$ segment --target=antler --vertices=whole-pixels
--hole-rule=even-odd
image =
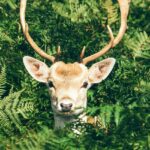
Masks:
[[[55,57],[47,54],[48,53],[46,53],[39,47],[38,46],[34,41],[30,35],[28,30],[28,26],[26,22],[25,18],[26,4],[27,0],[21,0],[20,3],[20,19],[23,32],[27,40],[33,49],[40,55],[44,58],[49,60],[54,63],[55,59]],[[60,47],[58,51],[60,52]]]
[[[118,35],[116,37],[114,40],[112,48],[113,47],[114,47],[120,42],[123,37],[123,35],[124,35],[127,28],[127,19],[129,11],[129,4],[131,0],[118,0],[119,6],[120,6],[121,18],[121,24]]]
[[[106,45],[103,49],[96,53],[83,59],[82,62],[84,64],[86,64],[91,61],[94,60],[99,57],[105,54],[110,48],[114,47],[120,42],[123,37],[123,35],[124,35],[127,28],[127,19],[129,10],[129,6],[130,0],[118,0],[119,6],[120,6],[121,18],[121,23],[119,31],[117,36],[116,37],[115,39],[113,36],[113,34],[110,27],[108,26],[107,26],[109,33],[111,39],[108,45]],[[80,53],[83,54],[83,52]],[[83,55],[82,56],[83,58]]]

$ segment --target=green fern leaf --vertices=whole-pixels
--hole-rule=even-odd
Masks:
[[[121,114],[123,110],[123,107],[122,107],[118,105],[115,106],[114,115],[114,120],[116,124],[117,127],[121,121],[122,121],[123,117],[121,117]]]
[[[102,7],[107,10],[107,17],[108,25],[110,25],[117,21],[119,17],[118,16],[117,10],[118,12],[116,5],[111,1],[113,0],[107,0],[102,3]]]
[[[28,112],[33,112],[34,110],[34,106],[32,105],[35,105],[31,102],[27,100],[26,101],[22,100],[24,99],[20,100],[21,93],[24,91],[22,90],[17,92],[12,93],[12,92],[7,96],[3,98],[4,99],[0,101],[0,126],[1,128],[8,127],[7,129],[9,130],[11,129],[10,126],[12,127],[11,125],[16,125],[14,126],[18,128],[16,129],[21,129],[21,125],[22,125],[20,118],[20,113],[26,120],[28,117]],[[15,127],[11,128],[13,129]]]
[[[5,41],[11,43],[15,42],[14,41],[8,34],[4,32],[2,28],[0,28],[0,39],[1,41]]]
[[[134,37],[130,38],[131,37],[127,36],[126,37],[125,43],[128,48],[129,49],[133,50],[133,53],[134,57],[139,57],[147,59],[150,59],[150,39],[148,35],[144,30],[143,32],[135,33]]]
[[[109,123],[110,123],[112,117],[113,107],[114,106],[107,105],[106,106],[102,106],[100,109],[101,113],[100,111],[100,119],[104,128],[107,128]]]
[[[6,114],[11,121],[12,122],[16,125],[17,128],[20,128],[21,123],[19,117],[19,116],[15,109],[16,109],[16,107],[19,102],[19,98],[22,92],[22,89],[21,91],[15,92],[10,94],[1,101],[0,105],[2,110],[4,110]]]
[[[6,67],[4,67],[6,66],[2,67],[0,75],[0,100],[4,94],[6,90],[5,87],[6,89]]]

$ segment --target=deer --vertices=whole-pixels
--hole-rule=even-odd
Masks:
[[[33,78],[39,82],[45,83],[47,85],[48,89],[51,99],[51,105],[54,116],[54,126],[56,129],[60,128],[64,128],[67,123],[74,122],[78,118],[82,120],[83,122],[88,123],[88,121],[91,123],[96,123],[98,117],[90,118],[86,115],[84,111],[87,106],[87,91],[93,84],[97,84],[101,82],[106,79],[114,67],[116,61],[115,58],[107,58],[101,61],[94,64],[89,68],[85,65],[90,62],[100,57],[109,51],[110,49],[115,47],[122,39],[126,31],[127,27],[127,21],[129,10],[129,6],[130,0],[118,0],[120,11],[121,19],[120,28],[116,37],[114,37],[111,28],[107,26],[110,39],[109,43],[105,47],[94,54],[84,58],[85,50],[84,46],[82,50],[80,56],[80,62],[68,63],[63,62],[58,60],[53,56],[48,54],[37,45],[30,35],[29,30],[28,24],[27,24],[25,19],[26,7],[27,0],[20,0],[20,20],[23,33],[27,41],[34,50],[38,54],[45,59],[49,60],[52,64],[49,68],[45,63],[30,56],[23,56],[23,62],[25,67],[28,72]],[[60,46],[58,46],[57,53],[59,54],[61,53]]]

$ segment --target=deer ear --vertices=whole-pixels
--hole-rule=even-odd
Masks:
[[[89,74],[88,78],[90,83],[98,83],[107,78],[107,77],[112,70],[114,66],[115,62],[115,59],[113,58],[108,58],[104,60],[97,63],[93,64],[89,70]]]
[[[40,82],[42,82],[46,83],[48,81],[49,73],[50,72],[48,66],[44,63],[34,58],[28,56],[24,56],[26,57],[23,57],[23,62],[25,66],[25,67],[31,76],[35,79]]]

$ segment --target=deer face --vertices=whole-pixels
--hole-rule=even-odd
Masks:
[[[113,68],[115,63],[115,59],[113,58],[108,58],[91,66],[89,69],[83,64],[77,62],[73,63],[65,64],[66,63],[60,61],[53,64],[50,68],[44,63],[38,60],[28,56],[25,56],[23,59],[24,64],[27,70],[32,77],[37,80],[37,81],[46,83],[48,85],[50,96],[51,94],[51,102],[52,108],[55,114],[57,115],[68,116],[77,115],[83,112],[84,108],[86,108],[87,104],[87,91],[91,86],[92,84],[101,82],[103,80],[107,77]]]

